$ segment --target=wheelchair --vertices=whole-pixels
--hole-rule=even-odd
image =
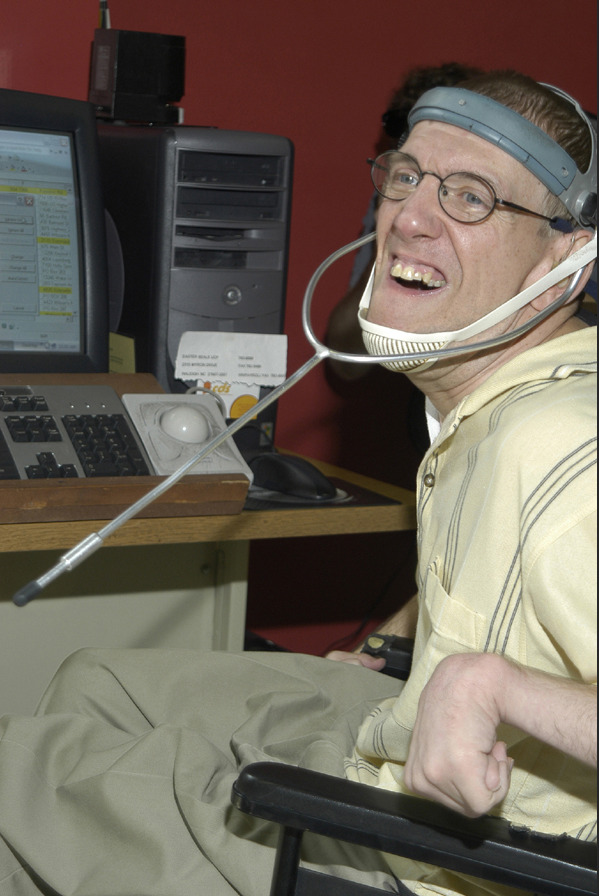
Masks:
[[[488,816],[472,820],[430,801],[278,763],[261,762],[246,766],[233,786],[232,803],[243,812],[281,825],[281,830],[270,896],[377,896],[382,890],[300,867],[300,853],[303,834],[309,832],[411,859],[534,893],[538,896],[589,896],[597,893],[597,848],[595,843],[576,840],[565,835],[554,837],[512,825],[504,819]],[[408,640],[373,634],[366,642],[367,652],[385,656],[388,664],[383,671],[405,680],[409,674],[413,643]]]

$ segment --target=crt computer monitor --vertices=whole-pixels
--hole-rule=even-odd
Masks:
[[[0,88],[0,373],[79,373],[108,371],[108,286],[105,221],[98,155],[96,122],[93,105],[85,102]]]

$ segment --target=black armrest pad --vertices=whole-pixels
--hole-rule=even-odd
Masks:
[[[233,788],[233,803],[242,811],[295,829],[306,830],[501,883],[550,896],[565,896],[569,894],[597,894],[596,849],[594,844],[565,838],[541,837],[525,831],[514,830],[505,820],[487,816],[472,821],[432,802],[277,763],[257,763],[246,767]]]

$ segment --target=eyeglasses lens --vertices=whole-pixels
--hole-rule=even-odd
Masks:
[[[401,153],[395,152],[388,152],[379,156],[372,165],[372,177],[375,188],[384,196],[391,199],[402,200],[415,190],[420,181],[421,174],[411,158]]]
[[[444,180],[440,179],[439,194],[439,202],[446,213],[455,220],[466,223],[473,223],[483,220],[490,215],[494,207],[496,198],[490,185],[474,174],[460,172],[448,175]],[[423,175],[410,157],[399,152],[389,152],[381,155],[374,162],[371,169],[373,183],[378,192],[386,198],[398,201],[404,200],[416,190],[422,179]]]
[[[439,192],[439,200],[445,211],[454,219],[466,223],[473,223],[483,220],[491,214],[495,204],[495,197],[489,185],[475,175],[467,173],[456,173],[448,176],[440,185]]]

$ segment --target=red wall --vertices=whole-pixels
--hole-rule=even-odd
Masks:
[[[380,117],[393,90],[410,67],[454,60],[486,68],[512,67],[558,85],[577,96],[586,108],[596,111],[596,8],[594,0],[506,0],[496,5],[473,0],[431,0],[420,4],[399,0],[379,0],[370,7],[361,0],[302,0],[296,4],[272,0],[167,0],[110,0],[113,28],[183,34],[187,40],[186,96],[183,101],[187,124],[282,134],[295,142],[296,158],[286,329],[289,336],[289,370],[295,370],[312,354],[299,325],[302,294],[314,269],[332,251],[357,237],[371,190],[366,162],[379,136]],[[280,401],[277,441],[280,445],[411,487],[417,458],[406,434],[405,411],[411,388],[406,380],[381,370],[359,386],[342,389],[328,377],[322,364]],[[254,627],[359,617],[393,564],[410,551],[408,536],[355,537],[345,539],[303,540],[276,545],[276,569],[270,543],[256,543],[252,548],[250,595]],[[17,0],[2,4],[0,15],[0,86],[86,99],[91,40],[97,20],[98,0]],[[345,290],[351,262],[346,258],[326,274],[315,300],[317,331],[323,335],[329,312]],[[372,399],[374,383],[384,383],[391,376],[392,408]],[[323,645],[293,642],[288,645],[318,652]]]

